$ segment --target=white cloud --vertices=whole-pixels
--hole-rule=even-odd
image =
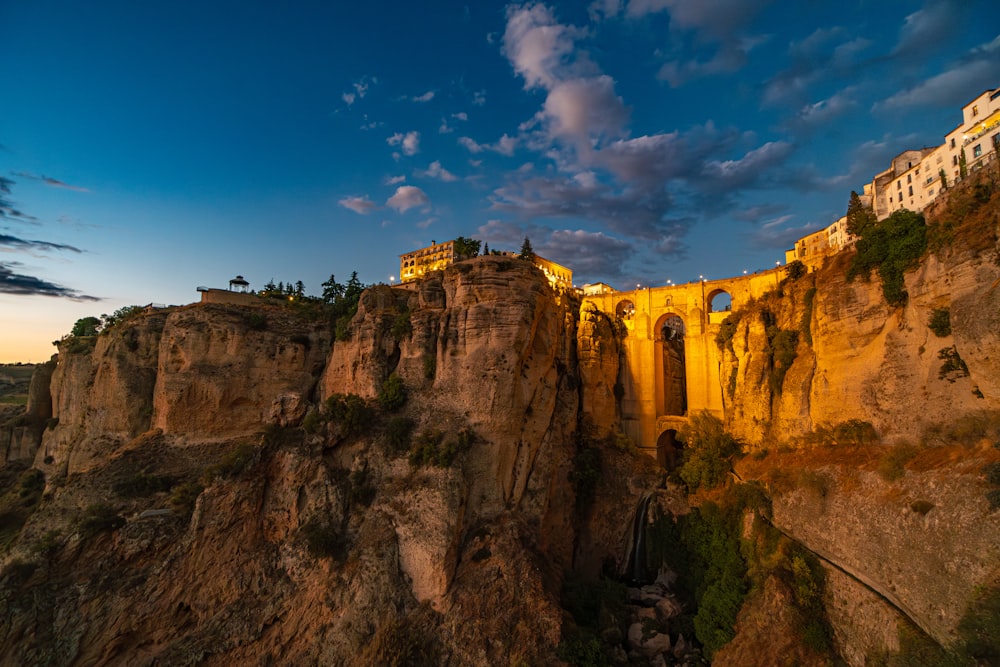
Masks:
[[[349,106],[353,104],[356,98],[355,93],[346,92],[341,95],[344,102]]]
[[[574,50],[575,40],[585,35],[586,31],[578,28],[557,23],[554,15],[548,7],[539,4],[524,6],[512,6],[508,8],[507,23],[503,39],[503,53],[510,61],[515,71],[524,78],[526,90],[537,87],[551,88],[561,79],[568,65],[567,60]]]
[[[469,137],[464,136],[458,138],[458,143],[468,150],[470,153],[477,154],[482,152],[487,148]]]
[[[408,156],[412,156],[419,152],[420,133],[417,131],[413,131],[406,133],[396,133],[386,139],[388,145],[393,146],[400,146],[403,154]]]
[[[394,194],[386,201],[386,206],[394,209],[401,213],[405,212],[410,209],[428,204],[429,199],[424,191],[414,186],[404,185],[398,187]]]
[[[434,99],[435,95],[435,91],[431,90],[421,95],[412,97],[412,101],[421,103],[428,102]]]
[[[438,221],[438,217],[431,217],[420,221],[415,224],[420,229],[426,229],[434,223]]]
[[[368,215],[377,205],[369,199],[367,195],[362,197],[354,196],[346,197],[339,200],[338,204],[343,207],[362,215]]]
[[[603,138],[618,138],[624,136],[624,128],[629,119],[629,114],[620,97],[615,94],[613,78],[605,75],[589,78],[573,79],[557,83],[551,90],[543,106],[544,116],[548,123],[549,133],[554,137],[561,137],[577,142],[577,148],[584,148]]]
[[[486,101],[486,91],[484,90],[473,92],[472,97],[472,104],[476,106],[481,106],[485,105]]]
[[[468,121],[468,114],[465,112],[452,113],[451,117],[458,120],[463,121]]]
[[[445,182],[454,182],[459,178],[444,168],[442,166],[440,161],[434,161],[428,166],[427,170],[418,171],[418,175],[438,179]]]
[[[400,175],[396,176],[392,176],[385,179],[385,185],[394,185],[400,183],[405,182],[406,178],[406,175]]]
[[[924,81],[914,87],[895,94],[873,106],[873,111],[895,111],[918,106],[931,106],[944,107],[959,106],[967,102],[971,96],[969,90],[980,92],[984,87],[984,82],[994,82],[1000,79],[1000,34],[990,42],[979,46],[972,50],[957,64],[951,69]]]

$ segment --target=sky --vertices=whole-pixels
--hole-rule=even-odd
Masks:
[[[834,2],[767,0],[598,0],[594,2],[306,2],[6,0],[0,4],[0,72],[0,362],[44,362],[77,319],[134,304],[183,304],[198,301],[197,286],[224,287],[239,273],[257,290],[269,281],[300,281],[315,295],[331,274],[344,283],[354,270],[365,284],[398,280],[398,255],[461,235],[516,252],[528,236],[536,253],[572,268],[576,284],[604,281],[620,289],[732,276],[775,266],[796,238],[829,225],[845,212],[848,199],[904,149],[938,145],[961,120],[961,106],[982,92],[1000,86],[1000,5],[994,0],[845,0]]]

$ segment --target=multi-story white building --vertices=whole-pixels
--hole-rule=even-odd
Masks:
[[[875,175],[871,182],[865,185],[862,201],[873,208],[877,220],[883,220],[899,209],[921,212],[946,189],[991,162],[1000,158],[1000,87],[982,93],[963,107],[963,123],[945,135],[945,142],[939,146],[907,150],[896,156],[887,170]],[[801,238],[792,249],[786,251],[786,262],[798,260],[810,265],[818,264],[825,256],[839,251],[857,240],[846,230],[846,218],[841,218],[831,226]]]
[[[876,217],[880,220],[903,208],[913,211],[921,211],[948,187],[997,158],[1000,147],[1000,88],[985,91],[963,107],[963,122],[945,136],[945,142],[937,147],[905,151],[893,159],[890,168],[874,177],[871,186]]]

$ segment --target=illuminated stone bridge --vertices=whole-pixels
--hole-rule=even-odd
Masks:
[[[782,267],[739,277],[587,296],[583,300],[611,317],[618,317],[626,327],[621,376],[624,392],[621,404],[624,431],[640,449],[670,468],[675,463],[676,447],[674,437],[689,415],[705,410],[722,419],[725,411],[724,387],[720,377],[721,354],[715,341],[721,322],[734,310],[776,288],[785,274]]]

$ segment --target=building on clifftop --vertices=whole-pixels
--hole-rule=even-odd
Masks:
[[[462,258],[455,251],[455,241],[451,240],[439,244],[432,240],[431,245],[400,255],[400,266],[399,275],[401,283],[407,283],[418,279],[430,272],[442,270]],[[552,286],[567,289],[572,288],[572,270],[548,259],[535,255],[534,263],[546,276]],[[517,258],[519,254],[509,251],[495,251],[491,254]]]

